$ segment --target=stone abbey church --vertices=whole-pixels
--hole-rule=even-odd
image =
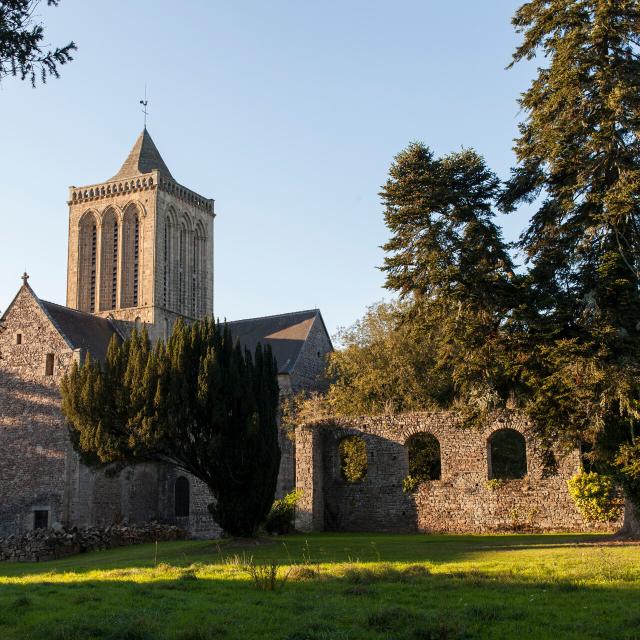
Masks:
[[[176,182],[145,128],[118,173],[104,183],[70,188],[67,293],[66,306],[39,299],[25,273],[22,285],[0,319],[0,536],[52,525],[79,526],[158,521],[179,526],[202,538],[220,534],[208,511],[211,495],[200,480],[161,464],[140,464],[111,477],[83,465],[71,446],[60,405],[59,383],[71,364],[88,356],[103,360],[112,337],[123,340],[135,326],[146,326],[152,339],[166,339],[178,317],[189,321],[213,314],[213,279],[214,203]],[[457,416],[448,412],[337,419],[296,428],[295,441],[280,433],[282,457],[277,492],[282,495],[295,487],[303,491],[296,512],[296,527],[301,530],[465,532],[516,531],[605,531],[621,523],[586,523],[568,493],[567,482],[580,468],[579,452],[541,450],[522,416],[507,412],[495,415],[481,430],[461,429]],[[231,333],[252,352],[258,342],[271,345],[277,364],[281,395],[322,388],[326,357],[333,347],[318,309],[229,322]],[[430,438],[430,474],[407,492],[413,440]],[[364,452],[364,465],[356,482],[345,475],[347,440]],[[505,462],[498,444],[507,438],[514,458]]]
[[[73,361],[82,362],[88,353],[102,361],[113,336],[123,340],[134,326],[146,326],[151,339],[166,339],[178,317],[189,321],[213,314],[214,293],[214,202],[176,182],[145,127],[119,171],[110,179],[93,185],[69,188],[69,231],[66,306],[40,299],[25,273],[23,283],[0,319],[0,536],[58,524],[68,526],[105,525],[122,522],[141,523],[153,520],[176,524],[201,537],[219,533],[206,508],[211,498],[203,483],[172,468],[148,464],[131,467],[114,478],[85,467],[71,447],[66,425],[60,410],[59,382]],[[278,378],[282,394],[315,389],[321,384],[327,353],[333,348],[319,309],[230,322],[231,333],[252,351],[258,342],[271,345],[278,367]],[[279,495],[292,489],[295,482],[294,446],[284,435],[281,439],[282,461],[278,487]]]

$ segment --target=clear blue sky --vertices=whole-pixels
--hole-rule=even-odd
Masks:
[[[368,305],[388,295],[383,286],[381,245],[387,238],[378,193],[394,155],[413,140],[422,140],[440,154],[468,146],[476,148],[500,176],[505,178],[514,160],[511,148],[520,114],[516,99],[530,82],[533,66],[505,70],[518,39],[509,22],[521,0],[395,0],[261,1],[63,0],[58,8],[47,8],[44,0],[39,10],[45,20],[48,42],[77,41],[76,59],[62,70],[62,77],[36,89],[9,77],[0,86],[0,186],[0,309],[6,308],[20,284],[19,276],[26,267],[38,296],[64,304],[67,249],[67,186],[96,183],[115,174],[143,126],[138,103],[147,81],[150,105],[148,128],[175,178],[187,187],[216,200],[215,247],[215,314],[232,319],[320,307],[331,332],[358,319]],[[507,240],[515,240],[526,220],[525,212],[502,219]]]

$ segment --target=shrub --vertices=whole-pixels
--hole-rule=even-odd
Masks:
[[[617,519],[622,515],[623,501],[610,477],[593,472],[587,472],[583,471],[567,481],[570,494],[579,510],[588,521],[597,522],[609,522]]]
[[[368,463],[366,445],[363,439],[358,436],[349,436],[342,439],[339,444],[342,477],[348,482],[355,483],[362,481],[366,475]]]
[[[420,483],[420,480],[411,475],[407,475],[403,480],[403,493],[412,493],[416,490]]]
[[[495,491],[501,488],[505,483],[505,481],[501,479],[494,478],[487,481],[486,484],[487,488],[492,491]]]
[[[274,502],[270,511],[266,518],[264,526],[267,532],[271,534],[284,534],[289,533],[294,529],[295,508],[303,493],[301,490],[294,490],[282,498]]]
[[[289,572],[282,576],[280,574],[280,567],[275,561],[271,561],[267,564],[255,564],[251,557],[244,568],[245,572],[250,576],[256,589],[264,591],[276,591],[283,588],[288,578]]]

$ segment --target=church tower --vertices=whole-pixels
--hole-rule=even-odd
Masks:
[[[110,317],[126,332],[136,325],[146,324],[151,338],[166,338],[178,316],[190,320],[213,314],[213,238],[214,202],[180,185],[172,176],[146,128],[136,141],[129,155],[116,175],[108,181],[83,187],[69,187],[69,232],[67,290],[67,306],[104,317]]]

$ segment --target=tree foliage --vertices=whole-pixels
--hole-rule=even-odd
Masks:
[[[73,60],[71,53],[77,48],[74,42],[52,49],[43,50],[44,26],[35,19],[35,12],[39,4],[39,0],[0,0],[0,80],[9,75],[18,76],[22,80],[28,79],[34,88],[38,79],[44,84],[49,76],[59,77],[58,67],[64,65]],[[58,6],[60,0],[47,0],[47,6]]]
[[[514,63],[541,54],[546,62],[519,101],[526,117],[515,145],[518,162],[500,200],[504,210],[511,211],[521,202],[535,203],[536,210],[519,243],[528,261],[528,304],[522,312],[521,377],[527,387],[526,407],[543,439],[590,443],[593,468],[613,475],[639,501],[635,424],[640,416],[640,235],[638,197],[640,182],[640,49],[640,11],[636,0],[532,0],[518,10],[512,22],[524,39],[514,54]]]
[[[368,461],[366,445],[365,441],[359,436],[346,436],[339,442],[339,450],[341,466],[341,472],[343,479],[350,483],[356,483],[360,482],[366,477],[368,466]]]
[[[407,316],[422,334],[423,345],[431,347],[435,359],[434,378],[451,381],[453,392],[448,399],[464,398],[463,407],[469,420],[478,420],[498,404],[506,402],[510,391],[509,380],[500,355],[504,347],[501,334],[506,330],[510,312],[517,299],[512,262],[506,245],[494,220],[494,204],[500,192],[500,182],[479,154],[469,149],[437,158],[424,144],[412,143],[395,158],[381,194],[391,238],[383,247],[387,253],[383,268],[387,275],[386,286],[413,302]]]
[[[207,319],[188,325],[178,321],[166,346],[161,340],[152,346],[146,334],[135,331],[121,345],[114,339],[110,345],[106,362],[102,366],[88,358],[82,366],[75,364],[62,382],[63,411],[69,422],[72,443],[87,465],[108,465],[115,470],[139,462],[161,462],[178,467],[200,479],[209,487],[216,501],[212,507],[213,518],[231,535],[252,535],[269,511],[274,497],[280,457],[277,435],[278,388],[275,363],[268,348],[258,346],[254,356],[235,345],[227,329]]]
[[[609,522],[617,520],[621,516],[623,503],[611,478],[594,472],[581,472],[568,481],[568,489],[578,508],[586,519],[593,522]]]
[[[396,412],[438,407],[445,404],[451,393],[451,382],[446,376],[438,377],[432,375],[436,364],[433,349],[430,348],[429,339],[416,323],[407,321],[412,305],[401,302],[373,304],[361,320],[357,321],[352,327],[341,330],[337,337],[342,347],[329,356],[328,374],[331,382],[326,400],[328,414],[345,415],[357,415]],[[306,415],[305,411],[299,411],[299,415]]]
[[[363,319],[338,336],[345,348],[330,357],[330,366],[333,382],[327,398],[334,413],[365,413],[448,407],[464,397],[458,408],[465,411],[468,421],[479,420],[490,410],[507,401],[511,390],[505,365],[503,333],[507,330],[513,305],[518,303],[518,291],[509,252],[494,221],[494,204],[500,192],[500,182],[481,156],[469,149],[438,158],[422,143],[413,143],[395,157],[381,195],[385,209],[385,220],[393,236],[383,247],[387,253],[383,269],[387,273],[386,287],[400,294],[400,302],[371,307]]]
[[[439,480],[441,476],[441,456],[439,440],[431,433],[420,432],[413,435],[407,442],[408,455],[409,475],[412,478],[418,483],[433,480]]]

